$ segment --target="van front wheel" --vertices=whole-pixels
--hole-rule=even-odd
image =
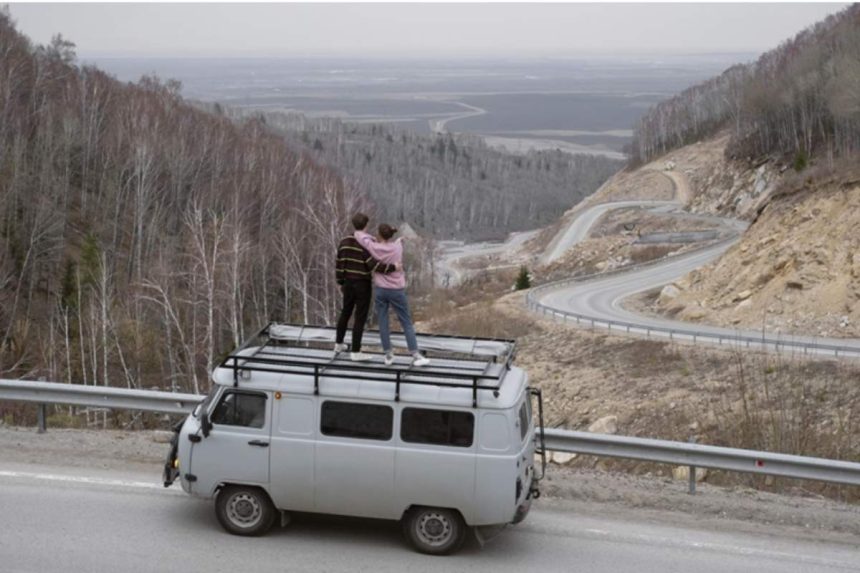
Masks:
[[[466,525],[459,512],[449,509],[426,507],[416,507],[407,512],[402,521],[402,525],[405,536],[416,550],[422,553],[436,555],[446,555],[458,551],[462,546],[466,537]]]
[[[216,515],[221,525],[229,532],[236,535],[249,536],[257,536],[265,534],[271,527],[274,521],[276,512],[267,494],[259,488],[242,486],[227,486],[220,490],[215,502]]]

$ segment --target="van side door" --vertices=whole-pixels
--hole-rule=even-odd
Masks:
[[[276,393],[273,405],[273,422],[270,460],[271,466],[271,483],[269,492],[276,506],[281,509],[297,511],[314,511],[314,495],[317,398],[306,396],[294,396]]]
[[[320,410],[320,431],[316,446],[315,473],[315,511],[327,513],[388,519],[399,519],[394,502],[394,470],[395,450],[393,438],[394,410],[390,405],[335,399],[323,399]]]
[[[267,392],[228,388],[223,391],[209,414],[212,427],[206,438],[199,433],[200,441],[192,444],[189,471],[196,478],[190,484],[192,493],[206,497],[212,496],[216,487],[224,483],[246,484],[267,486],[269,481],[269,453],[271,420],[271,400]]]

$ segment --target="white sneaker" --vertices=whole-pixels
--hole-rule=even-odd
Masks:
[[[412,365],[418,367],[425,366],[430,363],[430,359],[418,352],[413,355],[413,360]]]
[[[344,343],[335,343],[334,348],[334,352],[337,353],[342,352],[347,350],[348,346]]]
[[[362,352],[350,352],[350,359],[354,362],[360,362],[369,361],[373,359],[372,355],[366,354]]]
[[[387,367],[388,366],[392,365],[395,361],[395,357],[393,353],[389,352],[385,354],[384,359],[384,363]]]

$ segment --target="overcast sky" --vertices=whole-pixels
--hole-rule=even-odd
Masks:
[[[79,56],[260,56],[293,57],[316,55],[387,56],[565,56],[604,54],[762,52],[847,4],[366,4],[200,4],[10,4],[10,8],[20,30],[38,43],[46,43],[56,32],[77,43]]]

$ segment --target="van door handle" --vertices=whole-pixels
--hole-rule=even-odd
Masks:
[[[264,441],[260,440],[253,440],[248,442],[249,445],[263,447],[267,447],[269,446],[269,442]]]

